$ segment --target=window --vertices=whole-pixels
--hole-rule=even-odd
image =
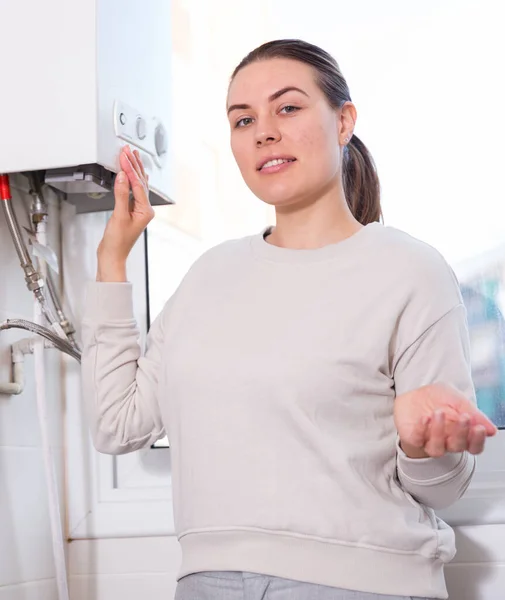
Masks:
[[[501,259],[489,260],[487,267],[483,267],[472,277],[465,278],[461,284],[463,298],[467,311],[471,343],[472,361],[472,375],[476,390],[477,400],[480,409],[501,429],[505,429],[505,321],[502,313],[505,290],[505,283],[503,279],[505,260],[505,254]]]

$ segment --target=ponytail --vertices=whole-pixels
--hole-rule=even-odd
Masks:
[[[380,202],[380,185],[374,160],[366,147],[357,136],[353,135],[349,143],[344,150],[343,167],[343,183],[345,195],[350,209],[354,217],[363,225],[381,220],[382,214]]]

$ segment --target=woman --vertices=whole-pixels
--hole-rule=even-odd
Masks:
[[[125,147],[115,188],[116,206],[99,247],[97,282],[90,283],[84,323],[83,381],[95,446],[104,453],[125,453],[144,447],[168,433],[172,448],[175,523],[184,556],[176,596],[179,600],[253,600],[447,598],[442,566],[455,555],[453,532],[432,511],[451,504],[463,494],[473,474],[474,458],[497,428],[476,408],[470,370],[466,318],[457,281],[443,258],[431,247],[380,222],[379,183],[370,154],[354,133],[356,111],[337,63],[325,51],[297,39],[268,42],[248,55],[235,70],[230,84],[227,105],[233,153],[247,186],[264,202],[276,207],[276,226],[251,237],[230,241],[208,251],[195,263],[150,330],[145,354],[141,356],[125,264],[129,251],[154,214],[148,200],[146,176],[138,154]],[[136,202],[130,213],[128,199],[130,185]]]

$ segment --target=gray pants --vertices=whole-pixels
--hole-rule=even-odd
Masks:
[[[298,582],[286,579],[250,573],[234,572],[206,572],[186,576],[179,581],[176,591],[175,600],[430,600],[426,598],[420,598],[374,594],[353,591],[320,585]]]

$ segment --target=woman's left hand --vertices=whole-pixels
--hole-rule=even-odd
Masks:
[[[402,448],[407,455],[413,458],[432,457],[439,457],[448,452],[461,452],[466,450],[472,454],[480,454],[483,450],[486,437],[495,435],[498,429],[475,405],[453,387],[440,384],[432,384],[398,396],[395,400],[394,417]]]

